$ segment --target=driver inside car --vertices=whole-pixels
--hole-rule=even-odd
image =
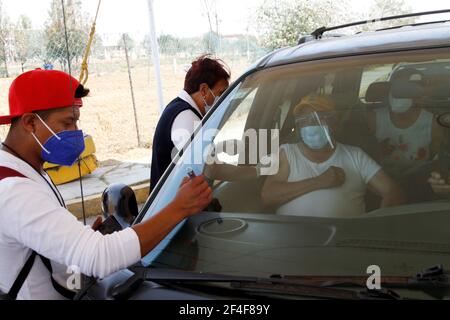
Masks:
[[[365,196],[368,188],[382,198],[381,207],[386,207],[404,204],[405,198],[403,191],[382,169],[377,163],[373,160],[360,148],[342,144],[334,139],[333,134],[336,130],[338,120],[336,115],[334,102],[326,96],[320,95],[308,95],[293,109],[300,141],[295,144],[282,145],[280,152],[280,168],[276,175],[267,177],[262,192],[262,199],[265,205],[272,207],[278,207],[277,214],[286,215],[332,217],[348,217],[355,216],[365,213]]]

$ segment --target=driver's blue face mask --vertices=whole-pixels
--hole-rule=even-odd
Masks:
[[[69,167],[75,164],[84,150],[85,148],[84,135],[81,130],[63,131],[57,134],[36,114],[37,117],[52,134],[52,136],[43,145],[37,138],[34,133],[31,133],[42,149],[41,155],[43,160],[50,163]]]
[[[303,141],[310,149],[315,150],[319,150],[325,148],[329,144],[330,138],[329,130],[328,126],[310,126],[301,128],[301,137]]]

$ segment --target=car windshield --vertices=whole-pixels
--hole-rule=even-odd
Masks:
[[[181,223],[153,252],[143,259],[143,264],[158,268],[173,268],[206,273],[269,277],[273,275],[316,276],[363,276],[375,265],[384,276],[412,276],[421,270],[440,264],[450,266],[450,193],[445,184],[449,177],[450,155],[450,54],[448,50],[431,49],[405,52],[375,54],[296,63],[269,68],[251,73],[235,84],[209,117],[179,160],[167,173],[144,208],[143,220],[148,219],[173,199],[182,180],[190,170],[206,176],[214,191],[214,201],[204,212]]]

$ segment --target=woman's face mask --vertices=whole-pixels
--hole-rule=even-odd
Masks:
[[[402,98],[393,98],[392,95],[389,95],[389,101],[392,112],[400,114],[406,112],[411,108],[413,103],[412,99]]]
[[[78,160],[85,148],[84,135],[82,130],[64,131],[57,134],[36,114],[37,117],[52,134],[52,136],[43,144],[39,141],[34,133],[31,133],[36,141],[42,149],[41,155],[43,160],[49,163],[70,167]]]
[[[301,139],[310,149],[315,150],[319,150],[324,148],[331,142],[329,127],[325,125],[326,126],[309,126],[301,128]]]
[[[216,96],[210,88],[209,89],[209,90],[211,94],[214,98],[214,100],[212,104],[213,105],[209,105],[206,101],[206,99],[202,97],[203,100],[205,104],[205,114],[209,112],[212,108],[218,101],[220,97]]]

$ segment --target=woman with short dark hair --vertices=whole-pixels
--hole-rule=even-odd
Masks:
[[[186,76],[184,88],[175,100],[171,101],[162,114],[156,129],[153,144],[153,151],[151,171],[151,186],[156,186],[161,177],[172,161],[172,155],[182,149],[194,131],[196,127],[218,99],[229,88],[230,73],[228,69],[222,61],[218,59],[214,59],[207,55],[205,55],[194,61]]]

